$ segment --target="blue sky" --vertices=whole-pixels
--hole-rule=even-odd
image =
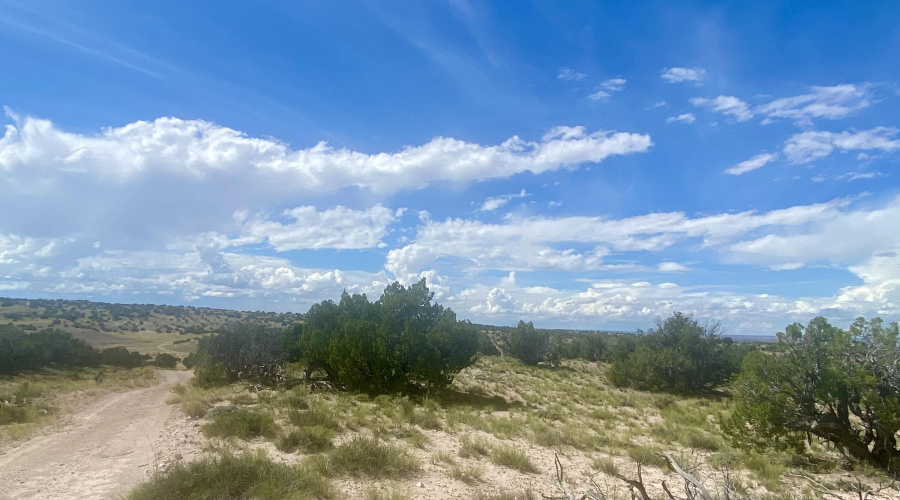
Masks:
[[[788,323],[825,315],[840,325],[860,315],[896,320],[900,311],[900,131],[900,5],[895,2],[677,2],[319,2],[224,2],[194,6],[184,2],[0,2],[0,104],[6,106],[0,143],[0,296],[189,304],[229,308],[301,311],[346,289],[376,297],[388,282],[427,279],[438,300],[472,321],[511,325],[521,317],[543,327],[634,329],[677,310],[721,321],[732,334],[772,334]]]

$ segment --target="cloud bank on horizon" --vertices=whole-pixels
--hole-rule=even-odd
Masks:
[[[717,10],[698,1],[661,11],[633,36],[659,49],[636,51],[603,27],[610,23],[632,23],[633,10],[582,4],[512,13],[496,3],[455,2],[392,10],[363,3],[348,17],[360,27],[339,40],[327,35],[349,20],[339,11],[285,4],[228,6],[203,19],[176,3],[142,6],[147,24],[121,10],[73,10],[64,3],[49,2],[26,9],[0,2],[0,61],[12,76],[0,82],[5,112],[0,153],[0,296],[191,304],[233,308],[304,311],[311,303],[336,298],[344,290],[377,296],[388,283],[427,280],[437,300],[476,322],[512,324],[522,317],[544,327],[634,329],[676,310],[722,321],[730,333],[771,335],[789,323],[824,314],[840,324],[861,315],[900,320],[900,185],[895,174],[900,154],[900,70],[883,60],[897,42],[880,23],[896,6],[819,13],[805,18],[772,18],[767,27],[751,23],[763,5]],[[814,59],[790,42],[815,36],[833,59]],[[558,30],[560,25],[597,34],[590,42]],[[843,19],[845,33],[835,34],[827,19]],[[52,73],[27,63],[45,60]]]

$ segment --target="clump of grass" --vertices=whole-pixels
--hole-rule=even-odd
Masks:
[[[275,442],[278,449],[285,452],[292,452],[298,449],[306,453],[318,453],[326,451],[334,447],[332,443],[334,435],[334,430],[320,426],[308,426],[295,429],[287,433],[279,435]]]
[[[427,444],[431,442],[430,438],[419,430],[418,428],[412,427],[402,427],[395,430],[393,433],[395,437],[406,440],[409,444],[418,448],[424,448]]]
[[[460,436],[461,447],[459,453],[460,457],[467,458],[474,456],[486,456],[490,454],[491,450],[490,444],[484,439],[467,435]]]
[[[371,487],[365,491],[365,500],[409,500],[411,497],[403,490],[396,488],[392,488],[386,491],[383,491],[375,487]]]
[[[306,410],[292,410],[288,412],[288,420],[294,425],[299,427],[318,426],[333,429],[338,429],[338,421],[333,413],[324,409],[317,408]]]
[[[531,473],[537,472],[536,468],[524,452],[512,446],[506,445],[500,445],[492,448],[490,456],[491,461],[499,465],[509,467],[522,472]]]
[[[628,455],[635,463],[646,465],[651,465],[661,469],[667,467],[665,459],[661,457],[658,450],[649,447],[638,445],[630,445],[627,450]]]
[[[372,478],[400,477],[408,475],[420,468],[416,460],[400,447],[384,444],[375,438],[361,437],[356,437],[340,445],[329,453],[327,463],[328,470],[335,473],[357,476],[366,476]]]
[[[449,451],[445,450],[439,450],[432,454],[431,462],[434,466],[440,463],[455,464],[455,459]]]
[[[603,457],[601,458],[597,458],[592,461],[592,468],[601,472],[609,476],[615,477],[619,474],[619,470],[617,465],[611,458],[607,457]]]
[[[508,491],[495,494],[488,494],[480,492],[473,498],[476,500],[537,500],[539,497],[533,492],[529,490],[523,490],[521,491]]]
[[[429,410],[423,411],[413,411],[409,418],[409,422],[424,429],[442,430],[442,427],[439,416],[434,412]]]
[[[212,411],[212,421],[206,424],[202,428],[203,433],[209,437],[236,437],[244,439],[260,436],[271,437],[276,435],[278,427],[270,415],[237,407],[226,407]]]
[[[751,454],[744,457],[743,463],[763,485],[767,489],[774,492],[780,490],[780,478],[785,472],[785,467],[777,460],[773,460],[773,457],[764,455]]]
[[[483,477],[485,470],[482,465],[476,463],[462,466],[456,464],[452,464],[448,473],[451,478],[461,481],[469,485],[476,483]]]
[[[207,402],[200,398],[182,398],[180,406],[183,412],[190,417],[195,418],[203,418],[207,413],[210,407],[210,406]]]
[[[232,395],[231,400],[232,405],[253,405],[256,401],[253,396],[249,393],[241,393]]]
[[[191,499],[236,498],[274,498],[292,500],[315,498],[333,498],[335,494],[329,482],[307,468],[274,462],[262,452],[246,452],[241,455],[226,454],[216,458],[210,458],[184,463],[176,463],[164,473],[155,476],[129,493],[126,500]]]

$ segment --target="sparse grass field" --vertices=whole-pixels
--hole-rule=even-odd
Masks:
[[[639,463],[650,494],[663,499],[661,483],[680,484],[659,454],[670,453],[684,468],[711,486],[721,483],[725,468],[740,493],[749,499],[819,498],[812,483],[800,477],[798,471],[839,491],[849,471],[871,488],[887,480],[877,472],[861,467],[851,472],[840,455],[816,445],[809,456],[798,457],[783,453],[756,454],[734,449],[718,427],[719,417],[728,413],[727,397],[686,398],[615,388],[605,381],[605,366],[579,361],[565,362],[561,368],[529,367],[511,358],[487,357],[459,374],[450,392],[421,398],[358,395],[338,392],[312,392],[306,387],[252,394],[237,386],[207,390],[176,386],[172,400],[195,418],[205,416],[206,426],[216,426],[227,415],[241,415],[240,421],[259,419],[259,431],[245,432],[232,421],[220,435],[233,438],[219,444],[234,457],[240,449],[265,449],[276,463],[287,462],[294,471],[313,472],[325,482],[315,487],[343,498],[476,498],[487,499],[540,498],[541,494],[560,494],[546,481],[554,469],[554,456],[558,454],[565,468],[570,488],[578,496],[587,491],[589,476],[602,486],[607,499],[630,499],[626,484],[617,476],[635,478]],[[847,489],[846,498],[855,498]]]
[[[106,370],[102,382],[98,383],[94,380],[98,369],[90,368],[62,370],[48,369],[37,372],[21,374],[12,377],[0,378],[0,441],[26,437],[42,426],[55,421],[56,417],[94,398],[111,391],[124,390],[152,385],[157,382],[156,368],[146,367],[127,370]]]

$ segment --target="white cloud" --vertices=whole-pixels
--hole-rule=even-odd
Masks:
[[[314,191],[331,191],[347,187],[357,187],[382,193],[421,188],[432,182],[444,180],[463,182],[506,177],[525,171],[539,173],[569,165],[601,161],[611,155],[645,151],[652,144],[648,135],[600,131],[589,134],[583,127],[558,127],[564,134],[547,134],[541,142],[527,141],[515,136],[496,146],[483,146],[445,137],[438,137],[421,146],[409,146],[398,152],[369,154],[343,149],[335,149],[322,142],[308,149],[293,150],[288,145],[268,139],[251,138],[235,130],[199,120],[161,118],[151,122],[137,122],[118,128],[109,128],[94,137],[60,131],[50,121],[26,118],[19,127],[9,126],[0,141],[0,170],[21,174],[29,168],[39,175],[51,175],[63,172],[89,176],[107,182],[126,182],[151,174],[163,174],[186,180],[214,178],[236,180],[248,175],[276,183],[285,183],[291,190]]]
[[[571,69],[566,67],[562,67],[559,71],[557,78],[565,81],[578,81],[583,79],[587,76],[586,74],[577,72]]]
[[[322,143],[307,149],[296,149],[271,139],[252,138],[235,130],[204,121],[163,118],[149,122],[137,122],[91,135],[66,132],[45,119],[19,118],[0,137],[0,233],[63,236],[73,235],[101,243],[106,248],[162,246],[177,238],[211,231],[235,235],[242,225],[232,217],[236,211],[270,212],[326,200],[329,204],[377,199],[397,191],[421,188],[435,182],[459,183],[508,177],[524,172],[539,173],[603,161],[607,157],[646,151],[652,144],[648,135],[612,132],[591,132],[582,127],[556,127],[534,142],[515,137],[490,147],[449,138],[436,138],[424,145],[407,147],[395,152],[368,153],[332,148]]]
[[[506,205],[513,199],[526,197],[531,195],[523,189],[517,194],[508,194],[495,197],[490,197],[486,199],[478,210],[481,211],[491,211],[496,210]]]
[[[657,269],[659,272],[668,273],[677,273],[686,272],[690,270],[688,267],[675,262],[666,261],[658,264]]]
[[[754,116],[747,103],[736,97],[722,95],[713,99],[703,98],[691,98],[690,101],[693,105],[700,107],[708,107],[717,112],[734,117],[736,121],[741,122],[749,120]]]
[[[853,112],[863,109],[872,104],[871,84],[856,85],[848,84],[829,87],[812,86],[809,94],[777,99],[769,103],[755,107],[754,113],[768,116],[762,123],[767,124],[779,118],[785,118],[793,120],[799,125],[809,125],[815,117],[833,120],[845,118]]]
[[[788,160],[795,164],[811,162],[829,156],[836,148],[843,152],[860,150],[867,151],[893,152],[900,149],[900,140],[894,138],[898,133],[898,129],[891,127],[878,127],[868,130],[853,132],[846,131],[838,133],[825,131],[809,131],[796,134],[786,141],[783,151]]]
[[[618,76],[617,78],[609,79],[601,83],[601,87],[607,90],[611,91],[616,92],[624,90],[627,80]]]
[[[279,252],[303,249],[360,249],[384,246],[382,239],[387,233],[388,226],[396,221],[395,212],[379,204],[366,210],[354,210],[341,206],[319,212],[314,206],[303,206],[283,211],[283,215],[293,220],[287,224],[262,218],[257,218],[247,222],[242,229],[240,237],[232,241],[233,245],[267,242],[275,250]]]
[[[754,156],[748,160],[739,163],[725,170],[723,173],[733,175],[740,175],[758,169],[771,162],[777,159],[778,155],[774,153],[763,153]]]
[[[588,95],[587,99],[594,101],[601,101],[609,98],[611,94],[605,91],[601,90],[596,90],[596,91]]]
[[[666,118],[665,123],[680,123],[691,124],[695,122],[696,118],[694,114],[690,113],[682,113],[677,116],[671,117]]]
[[[527,217],[509,216],[501,223],[492,224],[474,220],[450,219],[441,222],[429,221],[419,228],[416,238],[409,245],[389,251],[385,268],[398,277],[414,275],[441,259],[449,259],[467,269],[527,270],[550,269],[564,271],[601,270],[605,256],[615,252],[660,252],[685,239],[700,239],[702,246],[717,246],[762,228],[786,228],[800,226],[835,215],[840,208],[849,204],[848,200],[839,199],[828,203],[792,207],[759,214],[752,212],[713,215],[691,218],[680,212],[658,213],[620,219],[605,219],[601,217]]]
[[[661,73],[660,77],[664,80],[670,83],[693,82],[698,85],[702,84],[707,79],[707,73],[705,69],[698,67],[693,68],[675,67],[670,68],[664,68]]]

